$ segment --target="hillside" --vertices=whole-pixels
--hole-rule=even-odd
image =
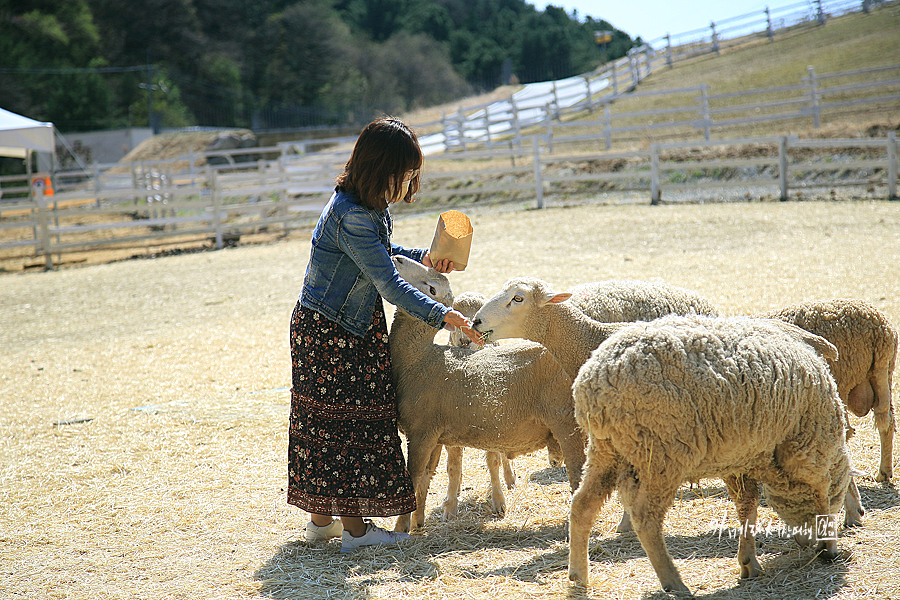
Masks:
[[[640,84],[635,93],[674,91],[672,94],[632,98],[627,94],[615,100],[613,114],[632,113],[683,106],[695,101],[698,92],[677,93],[673,90],[707,85],[710,94],[728,94],[751,90],[799,85],[811,66],[820,75],[897,65],[898,69],[877,75],[880,79],[900,81],[900,1],[874,7],[869,14],[859,12],[828,20],[825,26],[806,24],[783,32],[770,41],[762,36],[749,36],[743,42],[732,45],[718,54],[705,54],[654,72]],[[802,137],[864,137],[884,134],[884,129],[896,129],[900,123],[900,85],[882,88],[880,94],[891,98],[878,105],[850,106],[828,119],[816,131],[810,119],[793,122],[768,122],[718,131],[718,138],[727,134],[738,135],[796,134]],[[719,100],[719,107],[750,102],[744,98]],[[596,119],[595,115],[584,113],[572,117],[572,121]],[[777,100],[776,94],[752,98],[759,102]],[[844,95],[849,100],[854,97],[852,89]],[[634,118],[633,123],[641,123],[642,119]]]

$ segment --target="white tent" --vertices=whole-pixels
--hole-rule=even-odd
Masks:
[[[0,156],[26,158],[30,152],[38,152],[55,153],[54,127],[52,123],[36,121],[0,108]]]

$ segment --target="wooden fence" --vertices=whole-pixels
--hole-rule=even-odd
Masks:
[[[702,54],[718,53],[728,47],[744,43],[753,38],[773,38],[805,28],[823,25],[829,19],[852,12],[869,12],[872,6],[886,3],[874,0],[812,0],[746,14],[711,23],[709,27],[659,38],[630,50],[626,56],[601,66],[595,71],[561,81],[530,85],[544,86],[542,92],[522,95],[521,91],[504,100],[463,107],[433,123],[420,124],[419,129],[429,129],[439,124],[447,149],[466,151],[473,146],[505,143],[510,136],[519,143],[529,128],[587,110],[606,111],[606,121],[612,130],[608,137],[610,144],[616,125],[608,122],[641,115],[616,115],[611,106],[615,101],[636,88],[641,81],[655,71]],[[727,106],[736,95],[710,95],[709,86],[696,87],[698,97],[692,105],[673,112],[694,113],[690,126],[704,131],[708,139],[710,129],[717,126],[754,123],[754,118],[738,116],[741,110],[754,111],[758,105],[731,108]],[[816,77],[814,73],[794,87],[782,89],[757,90],[746,95],[780,93],[796,90],[803,98],[789,101],[783,107],[797,105],[804,116],[806,110],[818,128],[820,116],[840,106],[837,101],[816,106],[817,93],[828,93],[828,78],[866,75],[866,70]],[[633,125],[624,131],[639,131],[646,128]],[[768,120],[794,117],[781,115]],[[705,108],[712,112],[704,112],[704,101],[711,104]],[[769,119],[763,115],[756,122]],[[656,128],[668,127],[663,123]]]
[[[531,126],[523,125],[523,120],[513,117],[505,121],[485,118],[471,120],[467,126],[482,133],[490,126],[495,131],[504,131],[505,135],[470,135],[466,143],[455,144],[460,151],[480,146],[490,147],[511,143],[521,146],[521,140],[538,129],[544,133],[553,152],[553,146],[603,138],[605,149],[611,149],[614,143],[641,141],[661,137],[684,139],[701,135],[708,141],[714,132],[765,123],[808,124],[818,129],[823,122],[836,119],[848,111],[876,110],[894,112],[900,110],[900,63],[888,66],[817,75],[813,67],[809,67],[807,75],[794,85],[719,94],[712,93],[708,85],[648,92],[634,92],[624,96],[630,103],[664,94],[669,102],[682,98],[680,105],[641,111],[622,110],[624,104],[612,102],[609,97],[591,99],[586,95],[566,108],[543,107],[540,118],[533,120]],[[562,117],[592,111],[598,117],[591,120],[562,121]]]
[[[880,139],[801,140],[787,136],[651,144],[648,149],[622,152],[601,151],[568,155],[552,152],[545,136],[531,136],[520,146],[443,154],[428,159],[419,196],[422,205],[438,210],[480,202],[514,200],[543,208],[547,197],[591,196],[603,194],[641,194],[653,205],[662,202],[695,201],[704,195],[726,200],[731,190],[738,189],[743,199],[749,195],[787,200],[792,194],[818,188],[857,187],[860,195],[873,194],[892,199],[897,197],[898,147],[894,131]],[[307,156],[286,153],[273,160],[259,159],[252,168],[227,166],[177,170],[174,164],[133,165],[123,173],[114,171],[79,190],[63,191],[47,197],[39,189],[34,198],[3,202],[0,218],[0,253],[18,250],[43,258],[48,269],[65,253],[104,248],[138,247],[207,240],[218,249],[244,234],[311,226],[329,196],[334,177],[347,157],[343,150]],[[114,188],[108,184],[127,180],[137,185]]]

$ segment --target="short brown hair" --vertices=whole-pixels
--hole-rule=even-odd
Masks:
[[[384,196],[401,183],[405,174],[419,169],[425,160],[415,132],[399,119],[392,117],[383,117],[372,122],[364,128],[357,140],[350,158],[343,171],[335,180],[336,184],[335,191],[350,193],[357,197],[363,204],[372,209],[383,210],[389,205]],[[420,175],[416,173],[410,182],[409,189],[403,200],[410,203],[414,195],[418,191]]]

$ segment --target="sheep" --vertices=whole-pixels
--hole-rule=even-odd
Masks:
[[[573,389],[577,420],[590,437],[584,479],[573,497],[570,512],[569,578],[582,586],[588,583],[588,541],[594,517],[615,488],[633,520],[634,529],[665,591],[689,594],[664,544],[662,523],[681,483],[707,477],[722,477],[737,508],[741,529],[737,556],[743,579],[759,575],[754,536],[759,492],[757,482],[761,482],[770,506],[793,531],[798,542],[807,543],[819,516],[838,513],[849,481],[849,459],[845,436],[845,413],[835,382],[820,354],[834,359],[838,352],[828,341],[780,320],[669,316],[624,327],[601,344],[579,371]],[[818,540],[824,558],[836,557],[836,536]]]
[[[539,343],[548,349],[570,377],[574,378],[593,350],[612,333],[622,327],[624,323],[602,323],[590,318],[573,304],[565,301],[572,297],[572,293],[555,293],[547,282],[533,277],[522,277],[507,281],[502,291],[489,299],[473,318],[473,327],[485,337],[487,341],[508,338],[524,338]]]
[[[407,438],[408,469],[416,490],[417,508],[414,513],[398,517],[394,530],[403,531],[423,525],[427,490],[442,445],[472,447],[513,456],[531,452],[547,446],[549,439],[555,438],[561,448],[571,489],[577,488],[584,459],[584,438],[575,421],[571,395],[571,379],[543,346],[524,340],[475,350],[434,343],[434,329],[398,308],[388,337],[398,409],[398,426]],[[438,301],[450,303],[451,294],[440,295],[436,290],[444,288],[445,276],[408,258],[394,256],[394,261],[402,278]]]
[[[448,518],[456,514],[457,510],[462,468],[462,448],[448,448],[447,453],[448,491],[444,506],[444,517]],[[478,292],[467,291],[460,294],[454,298],[452,307],[471,319],[486,300],[485,296]],[[486,452],[486,461],[489,466],[492,461],[498,461],[503,468],[504,478],[508,489],[514,488],[516,480],[510,460],[507,456],[497,453]],[[457,329],[449,333],[449,343],[454,346],[479,349],[462,330]],[[551,438],[548,441],[548,461],[551,466],[560,466],[564,463],[561,449],[555,439]],[[505,506],[502,490],[493,470],[488,469],[491,473],[492,502],[495,508]]]
[[[509,337],[523,337],[544,344],[574,379],[578,369],[585,361],[593,350],[614,330],[615,324],[602,324],[592,320],[576,310],[571,302],[567,302],[571,294],[554,292],[548,283],[536,278],[520,278],[507,281],[503,290],[485,303],[473,320],[474,328],[493,339]],[[863,508],[855,482],[851,480],[848,489],[845,518],[847,525],[859,523]],[[616,528],[619,533],[632,530],[630,516],[626,510]]]
[[[487,299],[484,295],[478,292],[467,291],[462,293],[454,299],[453,307],[471,320],[479,309],[483,306]],[[451,345],[472,348],[476,347],[470,338],[458,329],[449,333],[449,341]],[[554,467],[563,465],[563,459],[560,447],[555,440],[551,440],[552,444],[548,443],[548,463]],[[506,457],[502,457],[502,463],[504,467],[504,474],[509,488],[514,487],[515,477],[512,473],[511,465]]]
[[[881,455],[876,481],[888,481],[893,477],[892,454],[895,424],[891,393],[898,345],[898,333],[883,313],[870,303],[857,299],[836,299],[828,301],[803,302],[765,313],[761,316],[781,319],[827,339],[838,349],[839,359],[827,361],[838,386],[838,392],[846,407],[857,416],[862,417],[871,411],[880,437]]]
[[[505,481],[508,489],[512,489],[515,485],[515,475],[508,457],[497,452],[487,451],[484,457],[491,477],[492,503],[495,511],[501,514],[505,511],[505,500],[497,472],[491,465],[499,463],[502,467]],[[458,499],[461,483],[463,451],[461,447],[447,447],[447,462],[448,484],[447,495],[444,502],[444,519],[457,514],[458,506]],[[452,306],[456,310],[471,319],[487,298],[478,292],[464,292],[454,298]],[[477,349],[472,340],[460,329],[455,329],[449,333],[449,343],[454,346]]]
[[[720,312],[708,299],[690,290],[661,282],[650,282],[634,280],[609,280],[582,284],[569,288],[572,295],[568,302],[577,307],[589,317],[599,322],[617,322],[648,321],[668,314],[718,316]]]

